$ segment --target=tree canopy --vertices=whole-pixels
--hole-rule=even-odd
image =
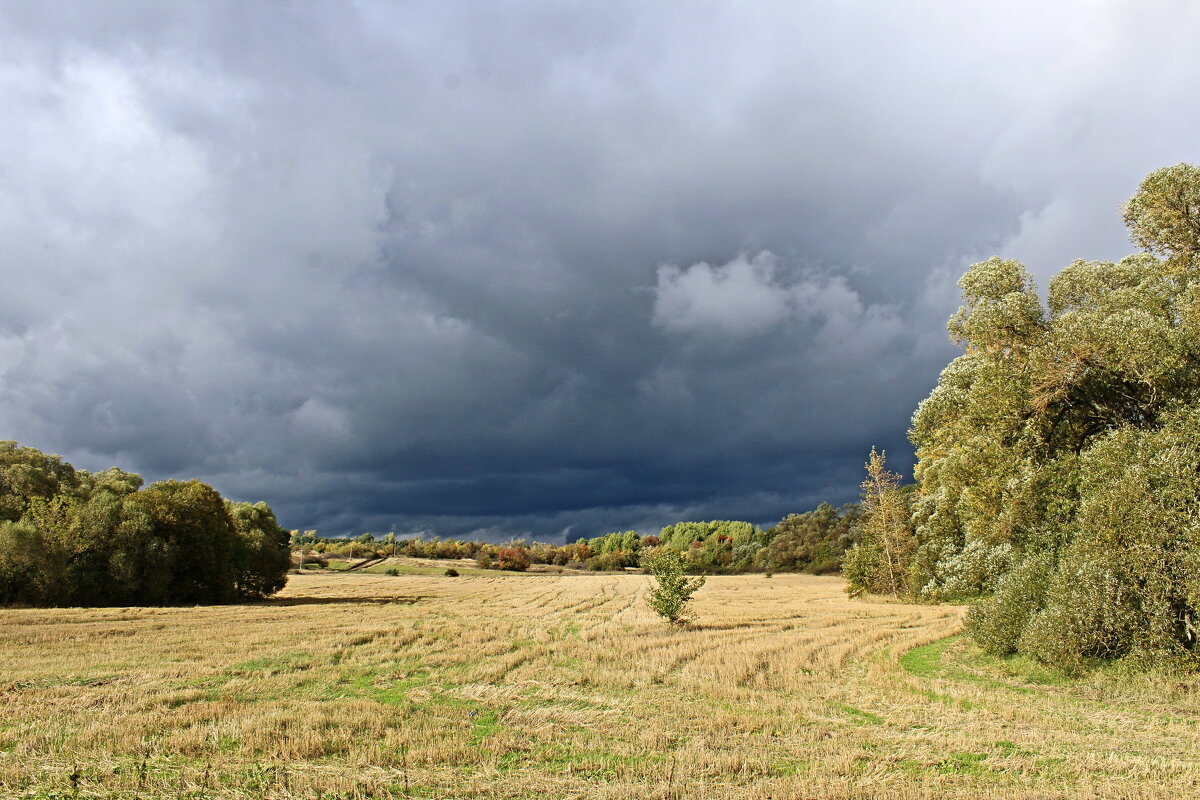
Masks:
[[[34,605],[154,605],[184,603],[218,603],[273,594],[283,586],[290,563],[289,534],[280,527],[266,503],[251,504],[227,502],[213,488],[199,481],[162,481],[143,488],[141,476],[114,468],[95,474],[73,468],[59,458],[10,442],[0,442],[0,603],[24,603]]]
[[[915,413],[910,436],[917,448],[917,491],[912,517],[918,544],[909,562],[906,591],[934,599],[987,596],[970,614],[970,630],[992,653],[1022,652],[1068,669],[1079,669],[1096,660],[1129,657],[1150,662],[1195,657],[1200,594],[1200,275],[1200,168],[1180,164],[1151,174],[1124,209],[1133,240],[1148,250],[1117,262],[1075,261],[1050,281],[1045,308],[1028,272],[1019,262],[994,258],[971,267],[960,282],[965,303],[949,322],[951,338],[966,348],[943,372],[936,387]]]

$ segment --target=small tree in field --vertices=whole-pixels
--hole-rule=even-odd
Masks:
[[[706,577],[689,578],[685,576],[685,556],[678,551],[659,548],[656,552],[642,560],[643,565],[656,580],[649,594],[648,603],[655,612],[673,624],[684,624],[689,621],[684,615],[685,606],[691,599],[693,594],[704,585]]]
[[[910,508],[900,488],[901,475],[886,470],[885,453],[872,450],[866,466],[868,478],[861,483],[863,520],[860,542],[847,552],[843,564],[843,574],[849,583],[847,590],[852,597],[868,592],[900,596],[907,591],[907,577],[916,543],[910,524]]]

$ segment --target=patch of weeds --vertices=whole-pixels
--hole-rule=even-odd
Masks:
[[[1036,756],[1036,751],[1023,748],[1015,743],[1010,741],[997,741],[991,746],[999,756],[1026,757]]]
[[[878,725],[884,723],[884,718],[876,714],[845,704],[838,704],[836,708],[849,716],[854,723],[858,725]]]
[[[477,711],[472,712],[471,719],[473,730],[471,740],[472,745],[478,746],[482,741],[496,732],[499,726],[498,722],[499,716],[498,712],[493,711],[484,713]]]
[[[581,658],[573,656],[561,655],[552,660],[553,666],[563,669],[577,669],[582,670],[586,666]]]
[[[1013,655],[1002,658],[988,655],[978,650],[970,660],[970,665],[981,668],[990,668],[999,671],[1006,676],[1016,678],[1025,683],[1041,686],[1062,686],[1072,683],[1072,679],[1066,675],[1055,671],[1025,656]]]
[[[528,752],[520,750],[515,750],[504,753],[496,763],[496,767],[499,771],[504,772],[517,768],[527,761]]]
[[[986,767],[981,763],[988,758],[988,754],[984,753],[962,752],[956,752],[936,764],[936,770],[941,774],[956,774],[977,776],[986,773]]]
[[[1057,772],[1066,762],[1065,757],[1045,757],[1034,760],[1033,764],[1036,769],[1043,771],[1050,771]]]
[[[384,705],[399,706],[410,703],[409,695],[414,689],[430,686],[431,680],[427,670],[417,669],[398,680],[381,679],[376,670],[365,671],[355,675],[344,676],[333,686],[328,687],[322,700],[332,700],[350,698],[369,699]]]
[[[546,747],[534,756],[537,766],[568,772],[592,779],[611,780],[618,777],[623,772],[630,772],[649,765],[660,765],[666,762],[665,753],[653,753],[634,755],[627,755],[606,751],[576,748],[568,744],[554,744]]]
[[[808,760],[786,760],[771,764],[767,767],[766,774],[768,778],[785,777],[791,777],[805,774],[811,771],[813,767],[813,762]]]
[[[226,676],[267,676],[311,669],[313,665],[311,653],[302,651],[252,659],[229,667],[222,671]]]
[[[410,797],[435,797],[439,796],[439,791],[434,787],[421,784],[406,784],[402,782],[394,782],[382,788],[388,793],[387,797],[407,798]],[[338,795],[336,800],[341,800],[342,796]]]
[[[932,702],[939,702],[944,704],[953,706],[958,704],[959,700],[951,695],[941,693],[931,690],[924,689],[922,690],[915,690],[915,693],[927,699]]]
[[[1002,689],[1022,694],[1039,694],[1037,686],[1056,686],[1070,683],[1071,679],[1039,664],[1031,659],[1017,655],[1001,657],[987,655],[975,646],[956,654],[958,663],[948,665],[944,658],[947,650],[958,643],[966,641],[963,635],[955,635],[911,650],[899,659],[901,667],[911,674],[922,678],[939,678],[970,683],[992,689]],[[998,673],[1005,678],[1014,678],[1027,685],[1018,685],[983,674],[979,671]],[[962,706],[968,710],[974,706]]]

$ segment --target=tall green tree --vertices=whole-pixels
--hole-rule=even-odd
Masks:
[[[1051,280],[1044,310],[1029,276],[1017,262],[994,259],[973,266],[962,279],[965,305],[950,321],[951,337],[965,347],[915,414],[910,435],[917,448],[919,490],[912,515],[919,543],[911,570],[921,593],[933,599],[984,595],[969,616],[970,631],[992,653],[1022,652],[1073,671],[1101,659],[1132,658],[1146,663],[1194,658],[1197,653],[1198,566],[1200,558],[1197,443],[1200,439],[1200,214],[1200,168],[1180,165],[1151,173],[1124,211],[1133,239],[1148,250],[1115,263],[1076,261]]]
[[[0,441],[0,520],[16,521],[22,516],[29,501],[34,498],[48,499],[60,494],[72,494],[78,487],[79,477],[73,467],[56,455],[48,455],[31,447],[22,447],[13,441]]]

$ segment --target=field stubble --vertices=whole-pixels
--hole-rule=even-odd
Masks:
[[[960,636],[962,608],[847,599],[840,579],[790,575],[713,577],[696,598],[697,626],[671,629],[643,604],[648,578],[633,575],[436,577],[349,574],[294,576],[280,598],[254,605],[186,608],[0,610],[0,795],[7,797],[310,797],[713,798],[1172,797],[1193,793],[1199,782],[1200,709],[1190,681],[1096,679],[1071,685],[977,655]]]

